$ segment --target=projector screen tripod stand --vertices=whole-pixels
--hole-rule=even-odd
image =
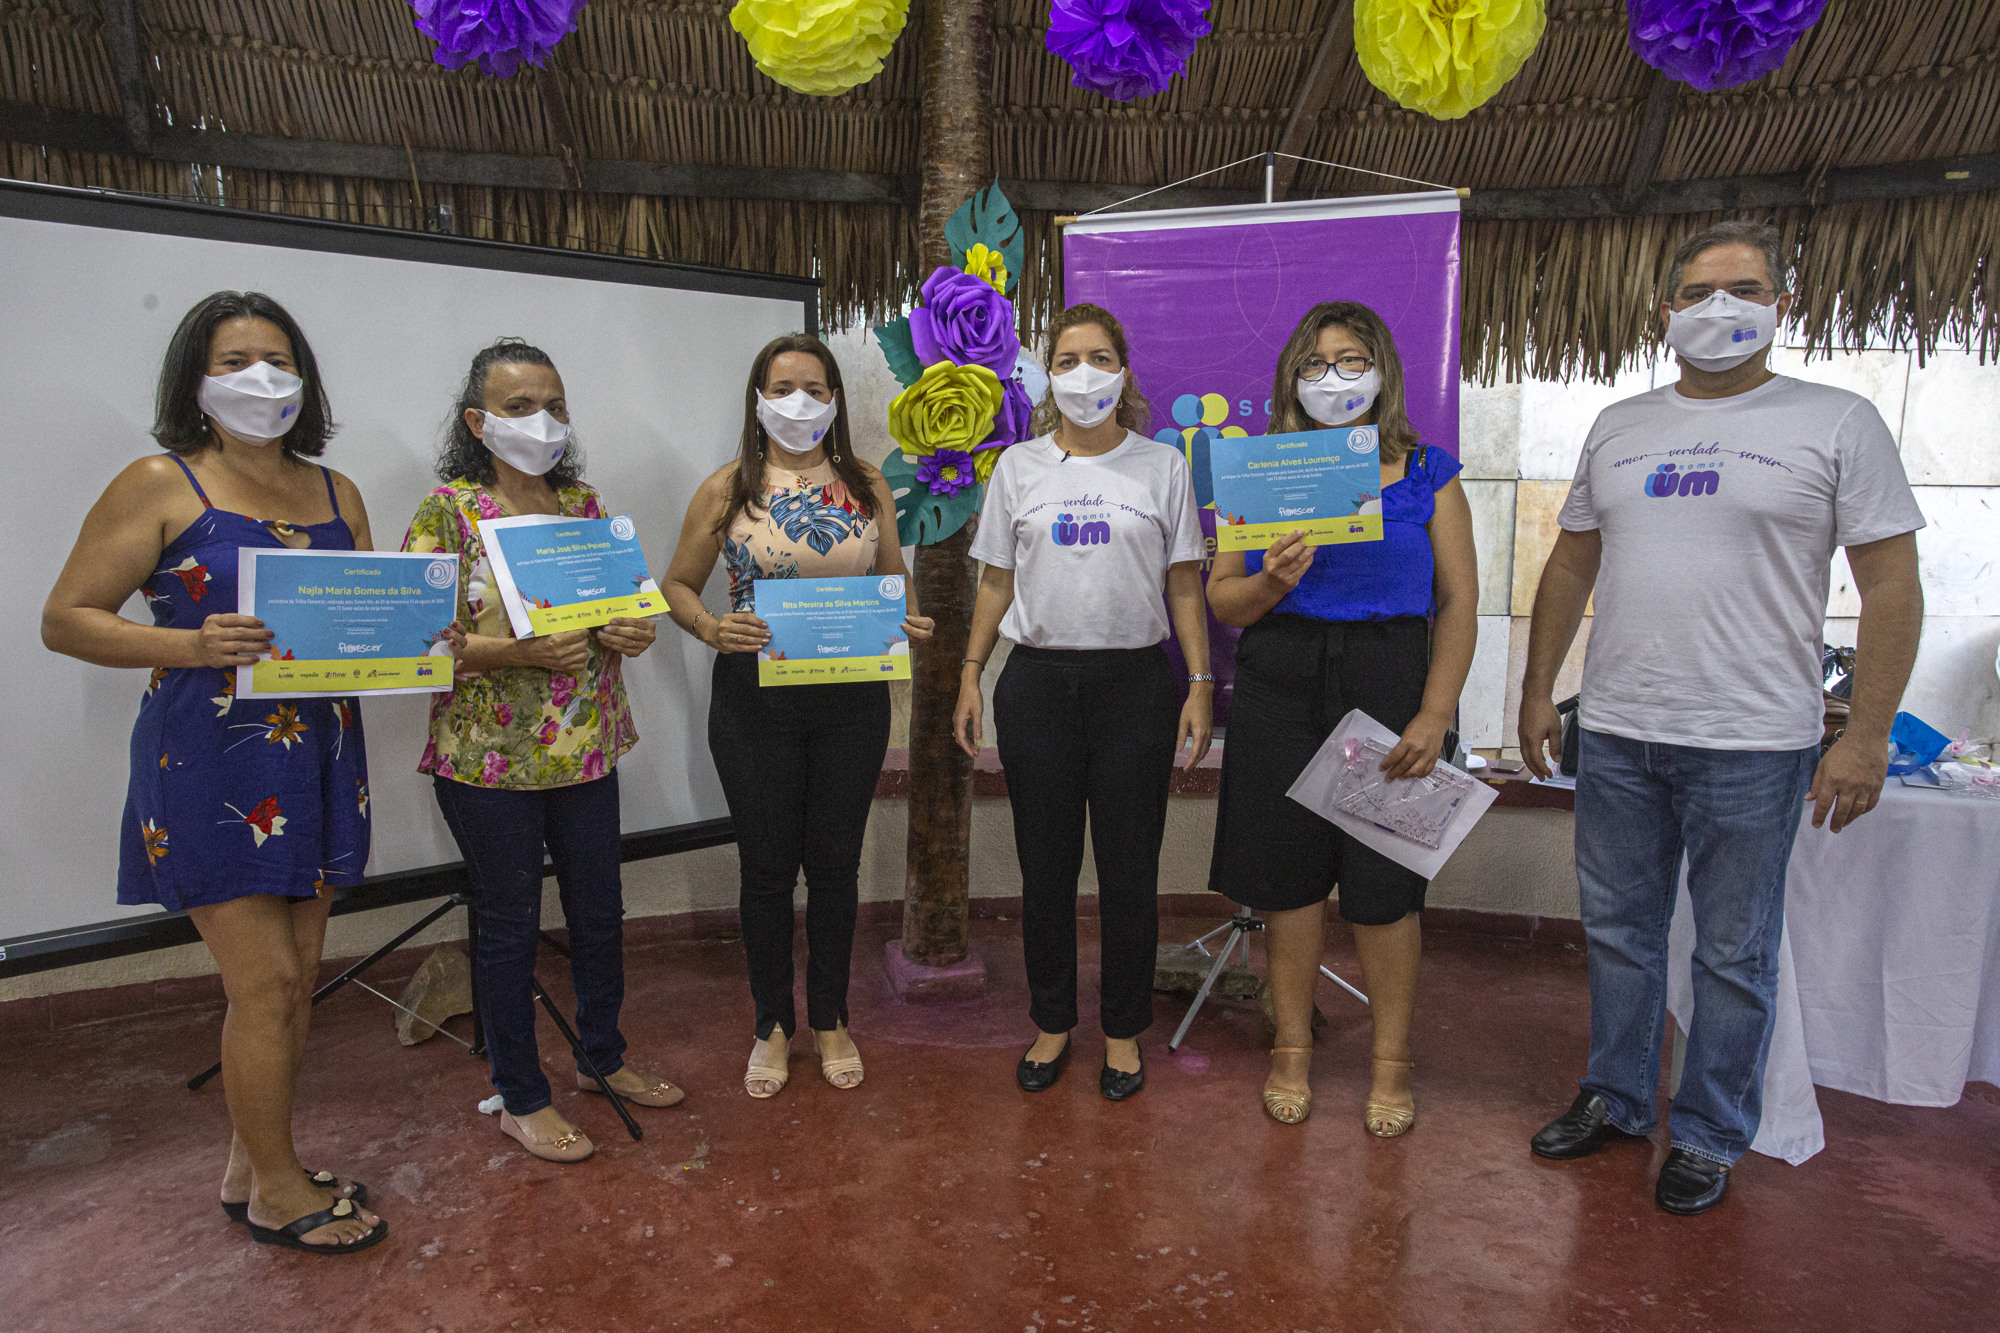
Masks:
[[[1266,923],[1252,911],[1245,909],[1235,913],[1229,922],[1204,934],[1182,947],[1209,957],[1207,943],[1220,934],[1226,937],[1195,998],[1169,1044],[1170,1051],[1177,1050],[1240,941],[1242,948],[1244,965],[1248,967],[1250,960],[1249,933],[1264,930]],[[1321,963],[1320,973],[1365,1005],[1369,1005],[1369,997]]]

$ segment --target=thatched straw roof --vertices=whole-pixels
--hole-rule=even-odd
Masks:
[[[1792,238],[1801,262],[1803,331],[1817,345],[1854,345],[1874,330],[1928,349],[1942,338],[2000,351],[2000,303],[1990,286],[2000,252],[2000,205],[1990,155],[1949,184],[1941,166],[1883,176],[1881,166],[2000,152],[2000,5],[1988,0],[1835,0],[1778,73],[1745,88],[1708,96],[1662,83],[1626,48],[1624,5],[1550,0],[1548,30],[1534,59],[1488,106],[1455,123],[1401,111],[1366,82],[1342,33],[1349,0],[1217,0],[1186,77],[1161,96],[1126,107],[1077,90],[1042,43],[1048,0],[996,0],[994,165],[1019,202],[1031,239],[1021,304],[1031,326],[1061,303],[1054,217],[1272,149],[1472,188],[1465,235],[1465,361],[1470,374],[1608,375],[1653,337],[1646,306],[1673,241],[1716,215],[1768,216]],[[920,140],[917,14],[878,79],[838,99],[795,96],[755,71],[720,2],[593,0],[550,74],[498,82],[436,66],[404,0],[0,0],[0,172],[20,178],[115,187],[396,226],[423,226],[445,204],[458,233],[824,277],[829,323],[879,319],[906,303],[918,274],[914,194]],[[1373,193],[1386,187],[1368,177],[1306,165],[1291,195]],[[1182,193],[1179,200],[1251,198],[1262,169],[1248,165]]]

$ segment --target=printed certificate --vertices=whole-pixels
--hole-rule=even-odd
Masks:
[[[442,633],[454,620],[458,603],[458,561],[453,555],[242,548],[239,552],[239,613],[259,618],[274,635],[269,659],[236,668],[238,697],[287,697],[450,691],[453,679],[453,657]]]
[[[546,514],[481,520],[478,524],[506,611],[518,638],[604,625],[614,618],[656,617],[666,613],[668,605],[651,575],[631,518],[577,519]]]
[[[754,586],[755,612],[769,627],[771,639],[759,656],[759,679],[762,686],[865,680],[910,679],[909,645],[902,628],[907,609],[903,577],[871,575],[846,578],[758,579]]]
[[[1309,546],[1382,539],[1378,437],[1374,426],[1314,430],[1294,434],[1219,438],[1209,444],[1218,551],[1263,550],[1294,531],[1304,531]]]

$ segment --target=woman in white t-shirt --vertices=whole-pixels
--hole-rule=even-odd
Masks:
[[[984,563],[953,724],[960,745],[976,756],[982,727],[981,672],[1001,633],[1016,643],[994,691],[997,743],[1007,778],[1023,884],[1023,933],[1033,1021],[1041,1033],[1016,1068],[1023,1089],[1040,1092],[1055,1083],[1067,1062],[1077,1013],[1076,896],[1088,814],[1099,882],[1105,1058],[1099,1088],[1111,1100],[1125,1100],[1144,1086],[1138,1038],[1152,1022],[1151,988],[1158,937],[1157,872],[1174,757],[1187,740],[1192,768],[1210,748],[1212,691],[1201,570],[1204,548],[1188,465],[1181,451],[1139,435],[1150,412],[1129,373],[1127,341],[1117,318],[1099,306],[1080,303],[1057,316],[1049,332],[1051,391],[1034,420],[1046,433],[1004,451],[990,480],[971,554]],[[1191,674],[1185,704],[1163,648],[1169,616]]]

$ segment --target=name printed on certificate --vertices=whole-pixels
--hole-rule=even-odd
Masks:
[[[909,644],[903,630],[907,602],[903,577],[871,575],[845,578],[760,579],[754,584],[755,613],[767,623],[772,638],[759,655],[759,684],[774,685],[911,678]]]
[[[239,551],[239,613],[260,619],[274,635],[269,659],[236,668],[238,696],[261,697],[442,692],[452,689],[453,657],[443,634],[454,619],[458,602],[458,560],[451,555],[374,552],[332,552],[244,548]]]
[[[1263,550],[1291,532],[1302,531],[1309,546],[1382,539],[1378,431],[1372,426],[1313,430],[1291,434],[1223,438],[1210,443],[1212,489],[1217,512],[1216,547],[1218,551]]]
[[[517,638],[601,626],[616,618],[657,617],[668,612],[667,602],[651,575],[632,518],[584,519],[547,515],[527,515],[478,522],[501,597]]]

